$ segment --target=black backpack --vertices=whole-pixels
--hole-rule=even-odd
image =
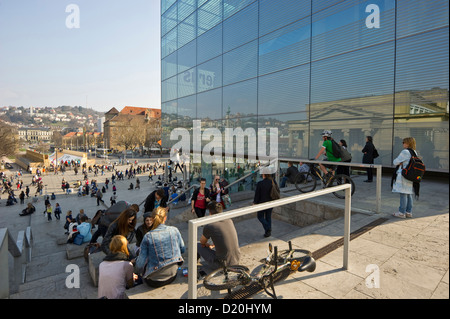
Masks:
[[[332,147],[332,152],[334,157],[337,158],[341,158],[342,156],[340,145],[333,139],[331,139]]]
[[[410,181],[420,183],[424,175],[425,171],[425,166],[423,162],[412,149],[408,148],[408,150],[411,154],[411,158],[408,164],[405,168],[403,168],[401,173],[404,178]]]

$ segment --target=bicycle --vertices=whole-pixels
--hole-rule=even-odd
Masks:
[[[230,289],[241,286],[252,294],[256,293],[263,289],[271,298],[277,299],[274,286],[274,283],[282,280],[286,278],[295,271],[303,272],[304,271],[313,272],[316,268],[316,263],[310,251],[299,249],[293,249],[289,240],[289,249],[285,250],[278,254],[277,245],[272,250],[272,244],[269,244],[268,256],[262,260],[261,270],[255,275],[251,275],[249,270],[246,266],[240,265],[224,266],[221,268],[217,269],[205,277],[203,283],[205,288],[213,291],[228,290],[228,297],[244,293],[236,290],[233,294]],[[270,288],[272,292],[267,291]]]
[[[309,167],[309,172],[302,172],[297,175],[295,179],[295,186],[300,192],[305,193],[310,192],[315,190],[317,186],[317,181],[320,180],[324,188],[350,183],[351,185],[351,194],[353,195],[356,188],[354,183],[352,179],[347,175],[341,174],[334,175],[327,179],[322,176],[319,169],[318,164],[312,163],[306,163]],[[337,198],[344,199],[345,197],[345,190],[341,190],[333,193]],[[332,174],[335,170],[335,167],[332,168]]]

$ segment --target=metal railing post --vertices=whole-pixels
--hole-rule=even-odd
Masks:
[[[188,257],[188,299],[197,299],[197,252],[197,227],[191,220],[188,225],[188,252],[189,250]]]
[[[347,188],[346,190],[345,188],[345,201],[344,222],[344,244],[343,263],[343,267],[346,271],[348,269],[349,255],[350,232],[351,216],[351,188]]]
[[[382,168],[379,164],[376,169],[376,213],[381,213],[381,193],[382,175]]]

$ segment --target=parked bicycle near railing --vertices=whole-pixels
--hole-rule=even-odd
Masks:
[[[238,265],[224,266],[214,271],[205,277],[204,282],[205,288],[215,291],[227,289],[230,297],[232,295],[231,289],[240,286],[244,286],[254,294],[263,289],[270,297],[277,299],[275,291],[274,283],[284,279],[294,272],[298,271],[301,272],[305,271],[312,272],[316,269],[316,262],[309,251],[301,249],[293,249],[289,240],[289,249],[278,253],[277,246],[273,247],[269,242],[269,247],[268,256],[262,260],[263,263],[259,272],[255,275],[250,274],[249,270],[246,266]],[[248,292],[242,294],[242,298],[248,297]],[[239,297],[239,290],[232,293],[238,297]]]

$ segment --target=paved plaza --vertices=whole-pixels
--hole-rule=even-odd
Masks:
[[[430,178],[423,181],[420,200],[414,202],[414,218],[401,220],[390,216],[398,207],[398,195],[390,192],[390,176],[383,176],[381,213],[375,213],[375,184],[362,183],[365,176],[354,176],[357,190],[352,199],[351,231],[358,229],[382,217],[388,220],[350,242],[349,270],[342,269],[343,247],[338,248],[317,260],[317,269],[312,273],[298,273],[275,285],[279,298],[285,299],[449,299],[449,182],[444,179]],[[66,299],[97,299],[97,289],[91,279],[87,263],[82,256],[68,261],[66,244],[60,244],[64,238],[63,219],[50,221],[43,215],[44,205],[42,197],[36,205],[37,213],[22,218],[18,215],[25,205],[5,206],[5,194],[0,202],[0,228],[7,227],[14,239],[18,232],[31,225],[34,243],[31,262],[27,267],[26,282],[9,296],[13,299],[38,299],[43,298]],[[298,227],[273,218],[272,236],[264,239],[262,228],[255,217],[235,222],[241,248],[242,263],[252,269],[265,254],[269,241],[283,249],[290,239],[295,247],[315,251],[343,236],[344,223],[342,218],[304,227]],[[79,197],[75,194],[64,195],[60,187],[62,175],[49,174],[43,177],[47,194],[55,193],[57,198],[51,202],[53,207],[57,201],[61,205],[64,216],[69,209],[76,213],[83,208],[89,217],[93,217],[98,208],[95,197]],[[179,275],[174,283],[166,287],[155,289],[141,285],[126,291],[129,299],[169,299],[188,298],[187,278]],[[118,199],[140,204],[155,187],[146,174],[140,174],[141,190],[127,190],[131,180],[116,181]],[[73,264],[79,265],[81,277],[80,288],[66,288],[66,266]],[[225,291],[212,294],[204,289],[200,280],[198,286],[198,299],[225,298]],[[343,201],[338,201],[330,195],[316,200],[331,205],[343,205]],[[90,179],[94,178],[101,184],[112,175],[108,172],[104,176],[89,174]],[[187,222],[178,225],[187,246]],[[71,183],[80,178],[69,171],[63,177]],[[232,208],[249,205],[250,201],[234,202]],[[105,203],[109,205],[109,198],[112,192],[110,187],[104,195]],[[31,175],[25,174],[23,178],[25,186],[31,183]],[[265,299],[269,297],[262,292],[253,296],[254,299]],[[375,287],[369,279],[377,275],[379,286]],[[152,162],[156,159],[138,159],[140,163]],[[138,226],[142,221],[142,211],[138,215]],[[289,192],[283,196],[295,195],[299,193]],[[187,267],[187,254],[183,266]],[[34,196],[34,186],[30,191]],[[125,170],[126,165],[118,168]]]

